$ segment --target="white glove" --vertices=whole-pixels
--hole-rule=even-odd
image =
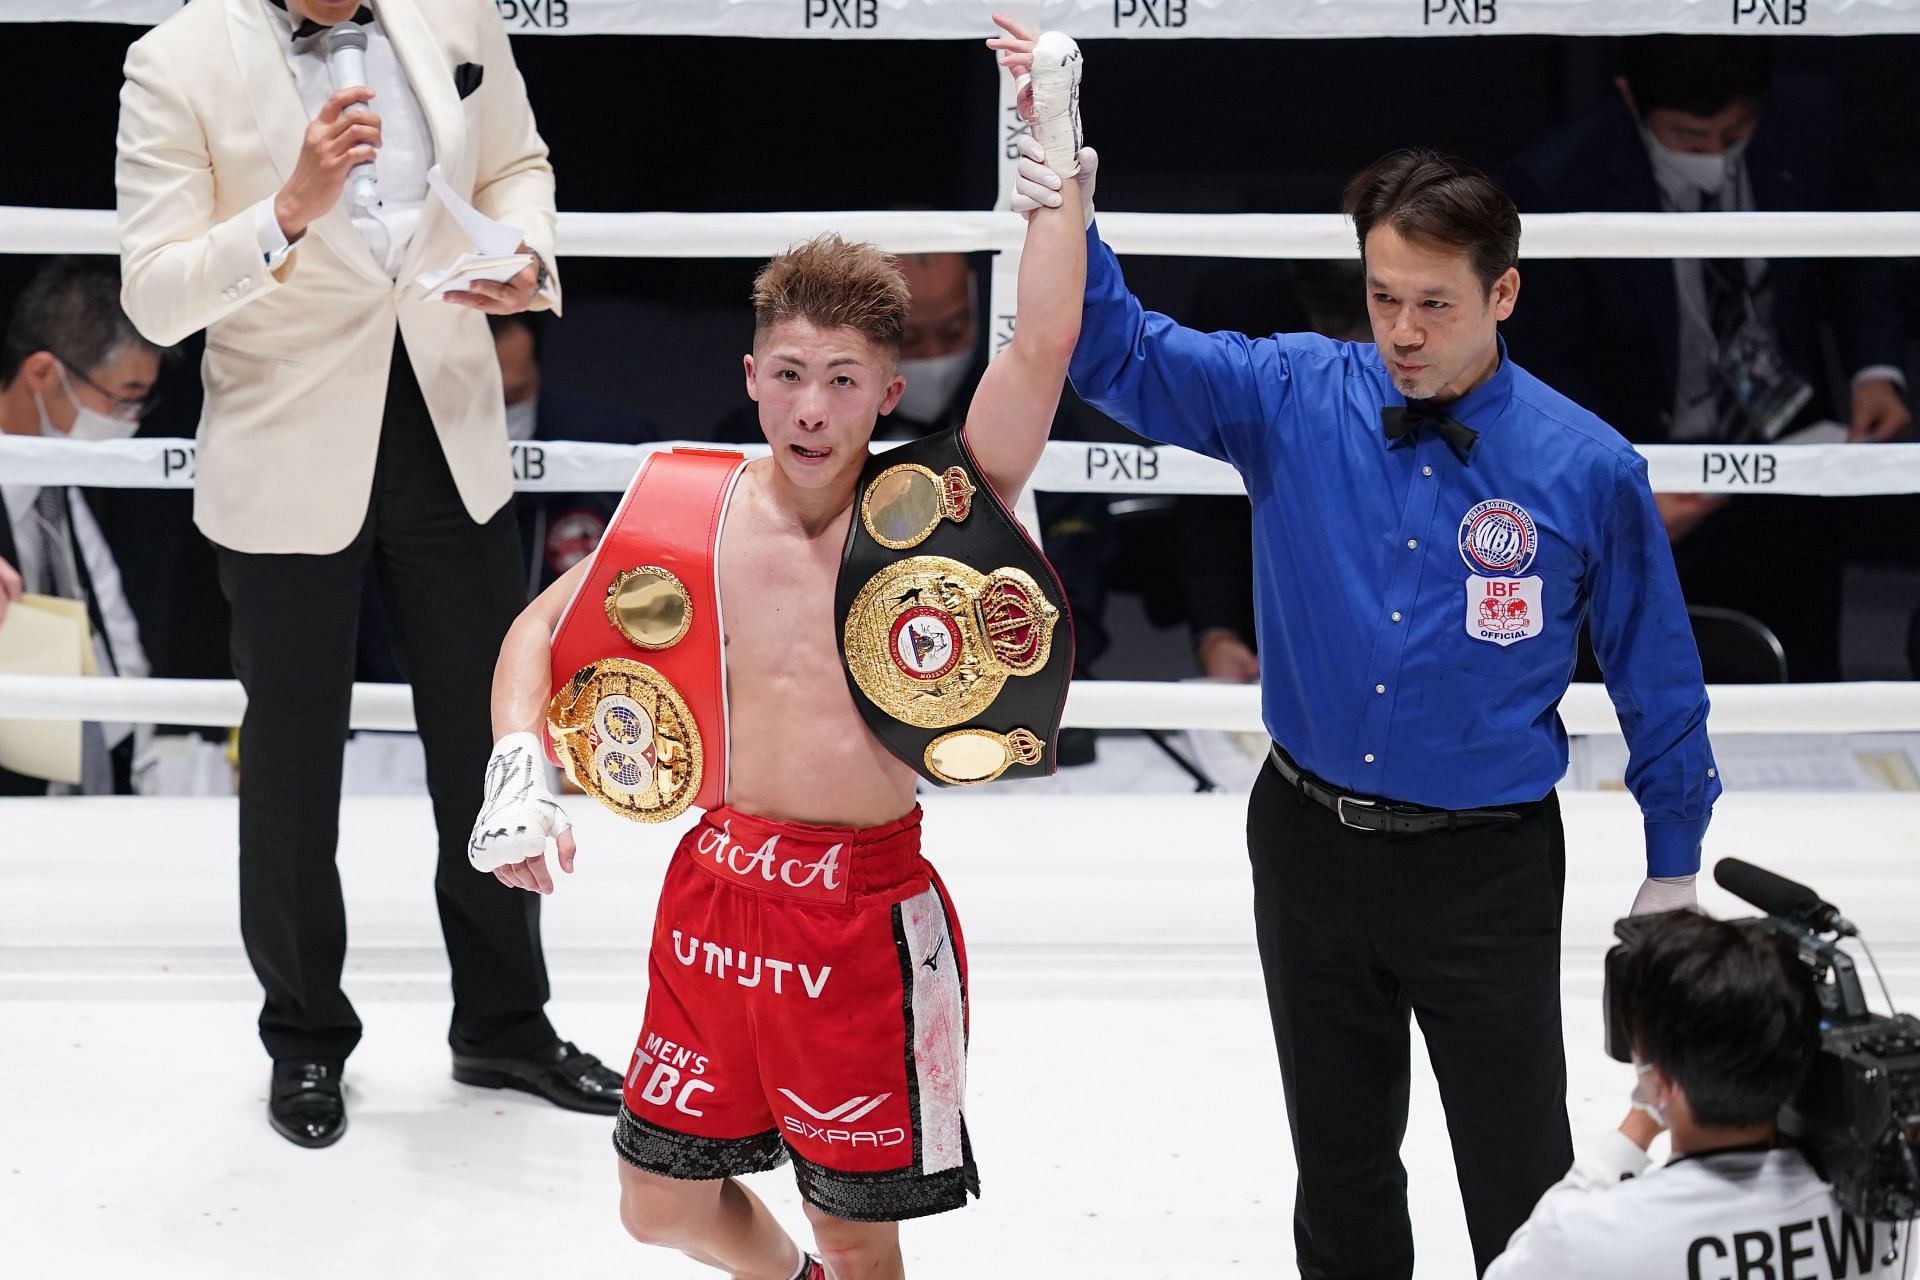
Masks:
[[[1636,1082],[1630,1098],[1630,1109],[1646,1114],[1662,1131],[1670,1127],[1665,1106],[1656,1101],[1653,1095],[1652,1078],[1653,1068],[1644,1064],[1635,1064]]]
[[[1697,910],[1698,906],[1694,874],[1678,877],[1661,877],[1646,879],[1637,894],[1628,914],[1634,916],[1653,914],[1679,909]]]
[[[1045,151],[1032,135],[1023,133],[1018,138],[1019,156],[1010,207],[1015,212],[1027,217],[1040,208],[1057,208],[1063,203],[1060,194],[1062,178],[1046,164]],[[1083,225],[1090,226],[1094,217],[1093,196],[1099,159],[1093,147],[1082,147],[1077,154],[1078,171],[1073,178],[1080,184],[1083,209]]]
[[[470,837],[469,858],[476,870],[487,872],[546,854],[548,840],[570,829],[570,822],[545,785],[541,747],[534,734],[524,731],[508,735],[496,743],[488,763],[482,810]]]

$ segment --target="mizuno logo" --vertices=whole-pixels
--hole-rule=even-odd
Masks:
[[[817,1120],[850,1123],[858,1121],[880,1106],[892,1096],[890,1092],[871,1097],[864,1095],[854,1097],[827,1111],[818,1110],[789,1090],[781,1087],[780,1092],[798,1107]]]

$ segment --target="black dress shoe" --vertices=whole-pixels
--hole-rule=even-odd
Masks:
[[[342,1090],[340,1064],[326,1062],[291,1060],[274,1062],[268,1110],[271,1126],[291,1143],[314,1149],[329,1146],[341,1138],[348,1123]]]
[[[623,1078],[569,1042],[557,1041],[546,1049],[521,1058],[479,1058],[454,1053],[452,1077],[460,1083],[489,1088],[510,1088],[536,1094],[565,1109],[603,1115],[615,1115],[621,1104]]]

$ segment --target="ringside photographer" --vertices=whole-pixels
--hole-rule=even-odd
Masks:
[[[1780,1127],[1783,1108],[1791,1114],[1829,1048],[1822,1041],[1837,1020],[1820,993],[1826,969],[1812,957],[1821,947],[1812,930],[1796,930],[1777,920],[1717,921],[1685,910],[1620,922],[1621,945],[1609,958],[1608,1015],[1638,1074],[1630,1109],[1616,1130],[1580,1154],[1568,1176],[1547,1193],[1486,1274],[1487,1280],[1684,1275],[1689,1280],[1832,1280],[1903,1275],[1910,1226],[1867,1218],[1842,1201],[1799,1143]],[[1647,1149],[1661,1131],[1670,1133],[1672,1155],[1654,1169]]]

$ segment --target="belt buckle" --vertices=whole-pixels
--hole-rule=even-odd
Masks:
[[[1353,821],[1347,817],[1345,810],[1349,803],[1359,808],[1370,809],[1379,809],[1379,802],[1360,799],[1340,793],[1336,798],[1335,813],[1342,825],[1352,829],[1374,832],[1380,829]]]

